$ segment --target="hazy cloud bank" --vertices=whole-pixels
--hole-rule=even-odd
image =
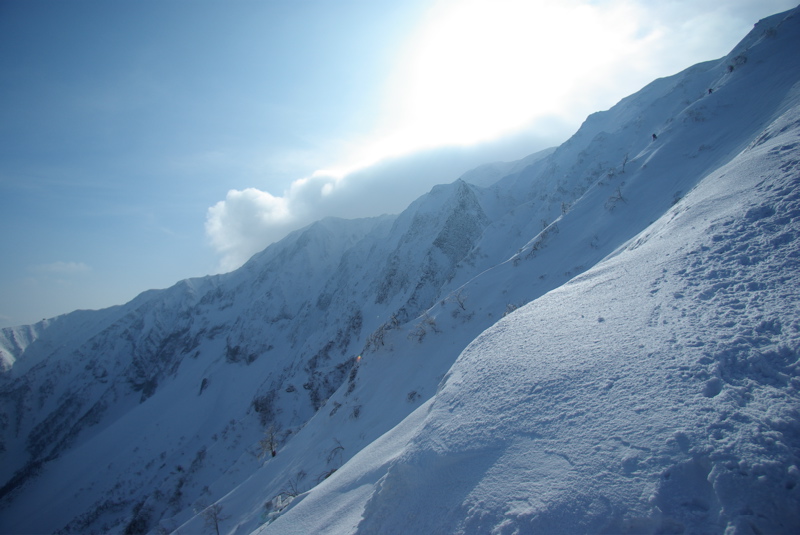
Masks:
[[[220,270],[227,271],[237,268],[253,255],[292,231],[327,216],[354,218],[399,213],[418,197],[437,184],[452,182],[476,166],[493,161],[518,159],[544,148],[560,143],[568,133],[567,127],[559,121],[550,121],[547,128],[542,129],[547,135],[539,135],[528,132],[494,142],[471,147],[450,147],[431,149],[400,157],[388,158],[368,167],[340,176],[320,171],[309,177],[296,180],[280,196],[255,188],[229,190],[225,198],[208,209],[205,226],[206,233],[212,246],[221,257]]]

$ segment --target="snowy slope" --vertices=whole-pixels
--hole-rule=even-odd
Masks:
[[[798,492],[800,441],[798,282],[800,221],[800,92],[796,84],[798,31],[795,19],[780,24],[781,19],[762,22],[789,42],[757,44],[752,37],[744,43],[757,59],[773,58],[795,76],[771,103],[753,98],[753,108],[769,110],[758,123],[749,113],[709,114],[710,130],[725,136],[756,124],[734,143],[716,145],[737,154],[731,162],[706,176],[689,176],[700,184],[681,200],[668,194],[670,187],[692,187],[658,168],[661,179],[671,183],[633,189],[612,207],[596,200],[592,211],[585,196],[570,214],[598,223],[597,205],[629,224],[664,211],[664,198],[677,201],[667,213],[597,266],[499,322],[473,342],[450,369],[431,401],[308,493],[260,533],[430,533],[723,532],[729,527],[745,533],[793,533],[800,529],[800,496]],[[464,288],[474,296],[477,286],[503,288],[503,268],[486,273]],[[688,135],[671,143],[675,151],[692,154],[694,138]],[[680,175],[688,168],[705,170],[705,161],[672,161]],[[763,80],[755,77],[738,81],[750,94]],[[655,167],[656,158],[647,152],[641,156]],[[564,237],[568,217],[563,217],[559,239]],[[735,101],[738,109],[748,108],[744,98]],[[727,154],[715,154],[706,160],[721,161]],[[570,254],[565,244],[558,254]]]
[[[755,143],[727,165],[704,179],[690,194],[645,231],[595,267],[498,322],[471,343],[448,372],[433,399],[288,510],[261,533],[476,533],[689,532],[796,533],[800,526],[800,414],[798,353],[800,346],[800,106],[796,105],[775,121]]]
[[[0,445],[0,532],[203,532],[215,509],[221,533],[249,533],[265,524],[266,532],[392,532],[391,519],[413,518],[422,531],[501,531],[548,525],[560,506],[597,512],[577,521],[588,530],[670,530],[701,515],[712,528],[747,520],[746,507],[731,513],[736,498],[700,497],[688,520],[669,509],[674,489],[658,486],[656,475],[691,458],[702,464],[672,470],[696,475],[720,460],[719,451],[697,449],[709,421],[727,413],[724,444],[733,459],[765,464],[736,437],[770,430],[787,500],[792,499],[798,441],[787,415],[795,405],[796,320],[790,319],[796,252],[791,176],[797,177],[798,19],[784,14],[762,21],[729,56],[656,81],[607,111],[592,115],[569,141],[551,153],[533,155],[505,169],[510,173],[484,188],[463,180],[434,188],[400,215],[361,220],[325,219],[271,246],[232,274],[184,281],[167,290],[148,292],[121,308],[79,313],[0,332]],[[768,355],[758,369],[778,366],[784,385],[753,385],[719,354],[735,354],[747,329],[755,330],[759,354]],[[774,396],[776,417],[766,421],[759,401],[744,420],[720,404],[739,391]],[[763,322],[753,314],[711,322],[721,303],[749,303],[761,295]],[[623,449],[632,456],[621,473],[608,467],[608,486],[597,478],[598,459],[613,459]],[[695,377],[707,396],[687,386],[669,390],[649,377]],[[750,506],[759,530],[794,520]],[[585,454],[587,444],[622,421],[626,427],[601,444],[598,457]],[[540,502],[507,501],[505,488],[542,495]],[[273,429],[278,456],[263,456],[259,441]],[[509,465],[528,467],[541,465],[538,478],[516,478]],[[720,286],[740,268],[756,270],[745,283]],[[635,421],[652,428],[648,436],[625,433]],[[656,499],[644,505],[630,497],[649,489]],[[669,397],[658,411],[648,402],[663,392]],[[675,429],[659,434],[656,414]],[[419,500],[397,497],[405,487]],[[765,494],[783,508],[774,489]],[[601,415],[591,408],[609,402]],[[754,186],[755,174],[769,181]]]
[[[486,187],[490,186],[502,178],[514,174],[516,174],[543,158],[550,155],[555,150],[555,146],[529,155],[519,160],[511,162],[504,162],[500,161],[484,164],[464,173],[460,179],[470,184],[478,186]]]
[[[800,525],[800,399],[800,363],[800,107],[794,107],[767,129],[764,138],[711,176],[642,234],[594,268],[503,319],[471,343],[448,372],[435,397],[397,428],[360,454],[262,532],[267,533],[445,533],[722,532],[731,526],[744,533],[796,533]],[[338,523],[329,524],[331,514],[342,510]]]

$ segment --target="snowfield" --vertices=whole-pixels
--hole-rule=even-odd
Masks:
[[[390,433],[364,451],[260,533],[720,533],[732,528],[741,533],[794,533],[800,525],[798,450],[800,443],[798,352],[800,348],[800,248],[800,115],[796,107],[767,128],[767,136],[704,181],[649,229],[591,270],[502,319],[471,343],[451,368],[433,399]],[[377,478],[375,456],[383,459]],[[333,511],[341,511],[336,523],[329,519]]]
[[[83,311],[0,332],[0,533],[223,533],[227,534],[558,533],[800,533],[800,54],[800,8],[762,20],[728,56],[655,81],[607,111],[593,114],[567,143],[516,162],[488,164],[426,194],[400,215],[358,220],[325,219],[272,245],[234,273],[180,282],[168,290],[146,292],[126,305],[102,311]]]
[[[416,425],[416,432],[399,434],[403,453],[389,448],[377,482],[370,447],[350,463],[353,469],[335,475],[261,533],[722,533],[796,533],[800,527],[800,417],[798,361],[800,339],[800,107],[796,106],[800,86],[794,85],[790,97],[794,103],[732,161],[705,178],[661,218],[597,266],[496,323],[469,345],[450,369],[431,402],[408,418],[403,426]],[[373,481],[369,490],[360,489],[357,515],[346,489],[358,481]],[[341,510],[348,526],[332,523],[325,511]],[[381,441],[375,450],[388,449]]]

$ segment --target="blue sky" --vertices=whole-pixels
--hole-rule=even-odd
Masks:
[[[326,215],[356,217],[398,212],[436,183],[449,182],[480,162],[514,159],[565,140],[589,113],[607,108],[656,77],[668,75],[697,62],[723,56],[760,18],[795,6],[783,0],[677,1],[589,0],[433,0],[165,1],[0,0],[0,224],[3,231],[3,260],[0,264],[0,326],[28,323],[80,308],[98,308],[126,302],[145,289],[167,287],[181,279],[229,270],[287,232]]]

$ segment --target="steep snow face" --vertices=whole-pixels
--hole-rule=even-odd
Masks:
[[[432,304],[440,286],[480,233],[483,216],[469,187],[463,183],[439,187],[405,213],[398,224],[391,216],[359,221],[323,220],[268,248],[235,273],[183,282],[166,291],[148,292],[124,307],[92,313],[76,313],[30,327],[3,331],[4,361],[9,363],[0,394],[5,423],[2,443],[5,453],[0,494],[11,507],[0,522],[0,529],[29,532],[102,530],[148,525],[164,517],[178,523],[202,500],[223,495],[258,466],[262,431],[275,428],[276,444],[281,444],[306,422],[344,381],[369,334],[391,317],[414,316]],[[380,295],[389,267],[377,268],[393,255],[404,263],[403,284]],[[45,517],[30,514],[46,500],[52,513]],[[62,481],[71,481],[77,491],[64,493]],[[86,469],[100,464],[103,471]]]
[[[489,221],[478,201],[472,187],[460,180],[452,185],[435,187],[413,211],[409,211],[399,218],[393,233],[401,238],[384,263],[384,275],[378,283],[377,302],[393,301],[399,305],[398,319],[404,322],[414,318],[434,303],[443,285],[452,279],[456,266],[471,250]],[[420,240],[419,236],[433,236],[432,240]],[[420,242],[430,244],[420,252]]]
[[[797,61],[787,51],[798,45],[791,18],[785,22],[779,17],[762,21],[727,57],[694,66],[673,76],[657,80],[608,110],[591,115],[571,138],[547,157],[539,159],[481,192],[479,201],[492,222],[467,259],[479,273],[494,266],[499,257],[511,258],[522,248],[528,255],[541,257],[542,247],[571,222],[583,227],[577,235],[558,237],[559,241],[583,242],[602,253],[584,264],[563,265],[563,272],[573,276],[609,252],[607,245],[614,247],[644,229],[655,218],[686,194],[700,179],[738,154],[780,111],[797,79]],[[452,281],[451,290],[467,282],[473,271],[465,269]],[[568,280],[562,277],[553,279],[551,269],[549,290]],[[626,207],[623,226],[614,211]],[[550,266],[549,260],[536,262]]]
[[[415,510],[420,526],[433,521],[435,507],[461,510],[462,519],[441,514],[442,526],[502,526],[508,510],[510,526],[526,526],[526,517],[551,518],[559,503],[598,514],[580,525],[638,529],[636,523],[669,531],[683,522],[677,512],[661,520],[654,509],[628,502],[640,486],[651,484],[661,458],[677,466],[695,454],[692,432],[702,433],[704,419],[675,431],[673,453],[655,445],[663,436],[611,442],[635,455],[625,464],[634,483],[626,486],[610,468],[612,518],[602,511],[605,501],[567,502],[568,494],[542,494],[542,505],[503,502],[486,473],[526,492],[535,483],[514,480],[509,464],[529,467],[544,487],[571,489],[565,468],[590,440],[613,427],[615,407],[643,423],[656,387],[636,387],[658,372],[653,359],[685,350],[691,359],[699,347],[667,334],[665,325],[681,325],[680,337],[699,325],[748,328],[734,318],[711,324],[715,296],[758,291],[758,280],[717,288],[702,281],[729,276],[736,265],[770,267],[781,258],[747,251],[759,244],[722,232],[709,246],[700,238],[706,222],[694,223],[700,234],[684,233],[689,215],[716,208],[719,197],[698,195],[695,186],[746,176],[742,168],[772,176],[795,165],[794,131],[799,73],[797,17],[781,15],[761,22],[730,56],[655,82],[608,111],[591,116],[572,139],[548,155],[534,155],[510,167],[511,174],[484,189],[461,180],[432,190],[399,215],[351,221],[326,218],[267,248],[234,273],[182,282],[167,290],[147,292],[127,305],[103,311],[74,313],[28,327],[3,330],[0,343],[5,370],[0,376],[3,462],[0,466],[0,532],[201,532],[211,505],[223,508],[221,532],[248,533],[267,521],[279,532],[305,527],[355,529],[385,527],[390,500],[403,487],[425,496],[437,484],[424,473],[442,474],[454,501]],[[667,264],[685,284],[672,289],[662,282],[650,301],[627,301],[632,290],[658,281],[636,262],[656,262],[653,242],[665,242],[664,256],[714,262],[703,254],[731,243],[734,266],[721,264],[694,278]],[[614,401],[591,426],[590,405],[604,400],[572,393],[569,385],[584,384],[597,392],[591,373],[605,374],[569,353],[572,347],[590,356],[602,353],[620,380],[607,376]],[[685,406],[712,412],[727,395],[726,371],[682,362],[675,374],[700,374],[706,396]],[[776,312],[779,322],[753,326],[786,347],[786,388],[794,388],[792,323]],[[475,337],[507,314],[533,300],[549,311],[540,326],[529,308],[506,319],[454,362]],[[639,355],[644,321],[638,311],[660,302],[650,354]],[[773,213],[741,207],[752,226],[785,223],[775,201]],[[777,178],[772,190],[724,188],[755,199],[781,191],[790,201],[792,184]],[[731,502],[708,498],[705,502],[718,523],[734,522]],[[536,425],[555,442],[580,444],[574,450],[538,448]],[[590,268],[638,235],[642,244],[611,259],[598,271]],[[797,233],[792,229],[767,241],[788,254]],[[584,339],[631,316],[631,323],[599,338],[595,348]],[[695,301],[705,324],[679,323],[681,305],[689,316]],[[483,409],[466,400],[481,381],[487,381]],[[536,420],[525,399],[541,404],[552,419]],[[555,395],[558,406],[537,395],[531,378]],[[774,441],[796,449],[790,425]],[[711,292],[708,299],[687,299],[696,284]],[[767,311],[782,297],[765,286]],[[567,420],[559,410],[575,399],[575,417]],[[471,457],[470,436],[489,454]],[[598,477],[590,456],[580,477]],[[517,377],[530,391],[507,384],[499,376]],[[672,411],[689,417],[670,397],[664,425]],[[594,317],[575,318],[582,299]],[[694,464],[671,472],[703,475]],[[677,222],[651,225],[667,212]],[[636,457],[637,445],[659,454]],[[575,283],[535,301],[585,272]],[[588,289],[592,279],[613,290]],[[734,434],[756,432],[733,423]],[[436,462],[440,452],[456,471]],[[710,452],[697,467],[716,463]],[[528,442],[518,438],[530,423]],[[507,351],[509,367],[497,368]],[[481,434],[481,425],[501,435]]]
[[[169,290],[148,292],[123,307],[91,313],[74,313],[24,329],[4,330],[3,346],[16,362],[3,376],[0,394],[3,422],[2,497],[15,505],[3,515],[2,531],[35,532],[125,529],[124,520],[139,511],[146,503],[151,516],[171,515],[214,490],[224,494],[237,476],[229,474],[258,465],[258,442],[264,426],[272,425],[284,435],[306,422],[323,400],[345,380],[348,345],[362,346],[360,310],[348,310],[327,322],[328,329],[319,330],[319,323],[303,319],[346,250],[386,226],[391,219],[319,222],[261,253],[240,271],[231,274],[181,282]],[[338,359],[328,358],[334,340],[342,352]],[[45,516],[31,514],[46,502],[51,513]],[[73,487],[69,493],[61,488],[67,480]],[[213,483],[228,474],[216,488]]]
[[[537,161],[550,155],[556,150],[556,147],[551,147],[527,156],[519,160],[511,162],[494,162],[482,165],[463,174],[460,179],[470,184],[483,187],[490,186],[502,178],[512,175],[517,174]]]
[[[797,529],[798,428],[797,368],[798,332],[795,289],[797,276],[798,104],[795,19],[782,17],[759,23],[749,49],[753,77],[738,63],[727,83],[752,97],[771,76],[779,94],[749,106],[736,96],[719,104],[730,113],[712,113],[703,134],[724,133],[713,159],[731,162],[691,190],[714,164],[691,156],[697,137],[688,129],[698,121],[688,120],[669,147],[654,146],[623,200],[598,183],[557,222],[561,231],[540,234],[510,261],[489,271],[462,288],[473,323],[514,291],[530,293],[542,274],[558,273],[559,259],[587,260],[596,245],[632,236],[636,224],[648,229],[606,262],[499,323],[466,350],[440,387],[427,420],[412,434],[405,425],[361,453],[321,485],[300,498],[266,530],[271,533],[328,532],[497,532],[670,531],[723,531],[726,526],[770,532],[790,532]],[[391,412],[403,398],[378,395],[391,390],[391,380],[411,373],[375,354],[362,364],[354,393],[363,403],[361,419],[372,410]],[[429,310],[443,336],[430,326],[419,351],[403,350],[409,368],[428,366],[448,350],[442,338],[458,338],[448,317],[461,308],[454,302]],[[398,353],[402,337],[386,338]],[[346,422],[338,422],[338,436],[347,435]],[[670,159],[682,176],[669,176]],[[666,211],[667,215],[648,228],[646,223]],[[673,196],[676,185],[693,193]],[[404,383],[409,386],[423,384],[419,376]],[[786,69],[768,68],[769,57]],[[655,166],[655,150],[665,163]],[[721,75],[730,75],[725,58]],[[740,147],[751,147],[734,159]]]
[[[744,152],[705,179],[671,209],[607,260],[498,322],[470,344],[447,373],[433,399],[308,494],[298,498],[285,513],[260,533],[570,533],[689,532],[796,533],[800,528],[800,128],[800,91],[794,88],[791,104]]]

